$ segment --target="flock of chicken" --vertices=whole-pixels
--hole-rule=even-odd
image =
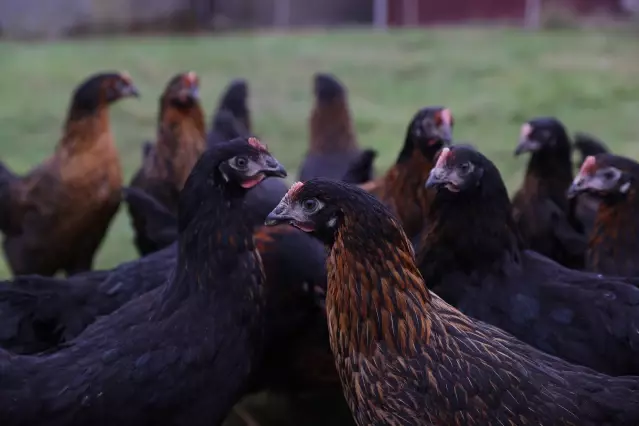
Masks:
[[[632,160],[610,154],[601,142],[581,133],[572,142],[560,120],[536,117],[523,124],[515,154],[530,153],[524,184],[511,201],[497,167],[473,146],[453,143],[454,118],[450,110],[440,106],[424,107],[412,117],[395,164],[383,175],[374,178],[375,150],[359,148],[351,119],[345,87],[331,74],[314,76],[315,103],[310,118],[310,146],[299,173],[300,182],[288,187],[284,168],[252,132],[245,80],[232,81],[220,102],[207,135],[195,72],[180,73],[170,80],[160,98],[156,141],[144,143],[142,165],[126,188],[109,124],[109,104],[139,94],[128,74],[111,72],[91,76],[74,91],[62,136],[52,156],[25,176],[17,176],[0,163],[0,221],[4,252],[15,278],[0,285],[0,424],[8,426],[117,425],[220,425],[243,396],[264,390],[293,396],[320,390],[340,394],[352,413],[342,424],[381,425],[639,425],[639,263],[634,260],[639,240],[636,211],[639,165]],[[92,271],[93,258],[122,200],[127,204],[141,257],[110,270]],[[572,145],[584,154],[579,171],[573,180]]]

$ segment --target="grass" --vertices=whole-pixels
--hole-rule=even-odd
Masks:
[[[615,152],[639,158],[639,39],[635,33],[568,30],[536,33],[500,28],[454,28],[381,33],[359,30],[324,33],[268,34],[215,37],[116,38],[52,43],[0,43],[0,123],[1,159],[17,171],[23,173],[49,155],[57,141],[72,87],[89,74],[102,69],[128,70],[144,96],[139,100],[125,100],[112,109],[112,122],[128,180],[140,162],[140,142],[154,135],[158,95],[169,77],[178,71],[190,69],[200,74],[204,106],[209,114],[228,80],[240,76],[250,80],[255,129],[294,176],[307,146],[306,120],[311,104],[310,78],[316,70],[335,72],[348,86],[360,143],[380,150],[379,171],[393,163],[410,117],[418,107],[441,103],[451,108],[456,120],[455,139],[473,143],[497,163],[511,191],[521,182],[525,159],[514,159],[512,153],[522,121],[537,115],[556,115],[572,130],[587,130],[603,138]],[[121,209],[97,258],[97,268],[108,268],[136,256],[127,214]],[[1,264],[0,277],[10,276],[5,266]]]

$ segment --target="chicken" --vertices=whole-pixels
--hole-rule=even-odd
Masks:
[[[260,226],[255,230],[254,237],[263,262],[267,280],[266,284],[267,300],[273,309],[267,313],[267,318],[272,318],[270,328],[278,334],[271,339],[273,350],[267,351],[263,376],[258,382],[259,386],[267,385],[269,389],[279,392],[298,392],[330,389],[336,384],[337,378],[326,332],[325,315],[312,315],[307,308],[301,310],[299,301],[307,297],[301,293],[315,294],[314,305],[321,303],[325,289],[326,274],[324,266],[326,255],[323,245],[299,230],[287,226],[275,227]],[[147,232],[152,241],[162,241],[164,245],[170,245],[177,237],[177,218],[157,204],[152,198],[145,194],[138,194],[138,200],[149,204],[140,208],[147,210],[146,223],[155,226]],[[307,368],[309,364],[313,365],[312,369]]]
[[[179,200],[179,237],[177,266],[166,284],[130,302],[109,316],[99,320],[65,348],[53,354],[36,357],[17,356],[0,351],[0,368],[3,372],[0,387],[0,414],[4,425],[84,425],[91,424],[146,425],[159,424],[220,425],[234,404],[243,395],[253,372],[260,363],[264,341],[264,273],[252,234],[243,214],[243,195],[266,176],[286,176],[284,169],[255,139],[236,139],[203,154],[187,180]]]
[[[207,145],[211,146],[217,143],[226,141],[236,137],[247,137],[252,130],[250,112],[247,103],[249,93],[248,88],[248,82],[243,79],[234,79],[229,85],[220,100],[216,111],[213,115],[211,122],[211,129],[207,137]]]
[[[356,137],[349,109],[346,88],[332,74],[318,73],[314,77],[314,89],[315,103],[309,119],[310,140],[309,149],[299,171],[300,179],[305,180],[315,177],[322,176],[340,180],[346,173],[352,163],[358,159],[361,152]]]
[[[192,71],[177,74],[171,78],[160,97],[159,106],[157,139],[155,145],[144,147],[142,167],[135,174],[130,184],[131,188],[140,188],[151,195],[170,211],[176,212],[180,192],[193,166],[205,149],[204,115],[199,101],[199,77]],[[164,248],[153,243],[146,233],[145,215],[137,210],[135,204],[127,203],[134,231],[134,242],[139,253],[143,256]]]
[[[56,147],[54,154],[24,176],[17,176],[0,163],[0,230],[4,234],[3,247],[6,258],[13,275],[36,274],[50,276],[61,270],[70,275],[92,269],[93,259],[112,220],[119,207],[122,176],[120,161],[111,130],[108,107],[120,99],[139,95],[127,73],[105,72],[93,75],[80,84],[73,93],[62,136]]]
[[[505,186],[497,169],[491,161],[475,150],[457,147],[444,148],[426,184],[437,190],[428,217],[428,227],[422,236],[416,261],[425,280],[438,295],[467,315],[498,327],[527,343],[547,353],[610,375],[639,374],[639,338],[634,327],[639,321],[639,288],[619,279],[569,269],[525,247],[512,217],[512,209]]]
[[[377,150],[369,149],[364,149],[360,154],[349,166],[347,171],[341,180],[348,183],[357,184],[362,184],[368,182],[374,174],[374,161],[378,154]]]
[[[384,176],[374,181],[363,184],[361,187],[381,200],[399,219],[404,229],[411,238],[419,234],[424,226],[424,221],[431,202],[432,192],[425,188],[424,184],[434,163],[435,156],[443,146],[448,146],[452,139],[452,130],[454,126],[454,119],[449,109],[442,107],[425,107],[416,112],[409,125],[406,134],[403,147],[395,164],[388,170]]]
[[[569,205],[566,192],[572,180],[571,142],[562,123],[554,117],[542,117],[530,120],[521,127],[520,140],[514,155],[519,155],[525,152],[532,153],[528,165],[523,185],[513,198],[513,213],[517,227],[530,248],[568,267],[579,269],[583,268],[587,239],[582,227],[574,215],[574,207]]]
[[[429,291],[416,265],[411,244],[393,213],[373,197],[355,186],[340,182],[319,178],[294,185],[266,220],[269,225],[288,223],[315,236],[329,247],[330,253],[327,260],[328,288],[326,303],[331,343],[346,398],[358,425],[523,425],[639,425],[639,377],[612,378],[543,353],[525,344],[498,328],[466,316]]]
[[[610,154],[600,154],[587,157],[583,163],[580,171],[569,190],[569,196],[573,197],[585,193],[597,198],[600,202],[594,226],[590,236],[586,260],[586,269],[600,274],[639,277],[639,213],[639,197],[637,197],[637,186],[639,182],[639,163],[630,159]]]
[[[582,192],[574,195],[575,216],[583,226],[584,234],[589,237],[593,228],[599,205],[599,199],[591,194]],[[588,134],[577,132],[574,137],[574,146],[579,152],[581,156],[579,163],[579,168],[588,156],[593,156],[602,153],[608,153],[609,151],[605,144],[595,137]]]

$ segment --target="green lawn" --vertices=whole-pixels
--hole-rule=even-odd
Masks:
[[[334,72],[347,84],[361,145],[378,148],[380,170],[391,164],[399,149],[408,120],[418,107],[441,103],[451,108],[456,120],[455,138],[474,143],[497,162],[511,191],[520,183],[526,159],[514,159],[512,154],[521,122],[535,115],[557,115],[572,130],[588,130],[600,136],[617,152],[639,158],[639,40],[636,34],[616,32],[566,31],[533,34],[509,29],[450,29],[377,33],[362,31],[185,38],[127,38],[49,43],[0,43],[0,158],[17,171],[24,172],[50,154],[56,142],[72,88],[88,74],[105,69],[128,70],[143,94],[141,100],[126,100],[113,108],[112,121],[128,179],[140,160],[140,142],[154,135],[158,95],[169,77],[180,70],[194,70],[200,75],[204,105],[209,114],[228,80],[242,76],[250,80],[255,129],[294,176],[307,143],[306,119],[311,105],[310,77],[317,70]],[[98,257],[97,267],[106,268],[135,257],[128,217],[121,210]],[[9,276],[4,266],[0,264],[0,278]]]

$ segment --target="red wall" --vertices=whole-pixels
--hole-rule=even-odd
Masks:
[[[523,20],[526,0],[416,0],[418,4],[420,24],[441,23],[474,20],[494,20],[498,19]],[[617,12],[619,0],[563,0],[574,9],[585,14],[601,11]],[[388,0],[388,25],[401,25],[403,19],[402,0]]]

